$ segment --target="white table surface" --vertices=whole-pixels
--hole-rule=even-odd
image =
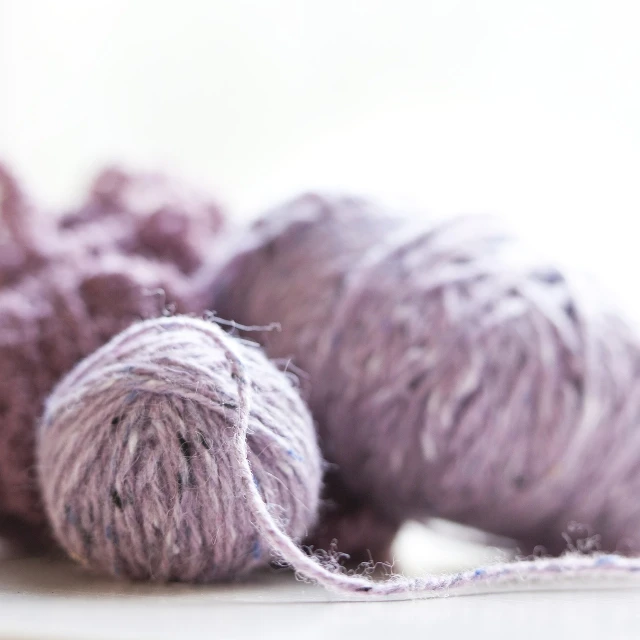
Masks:
[[[521,639],[562,638],[640,638],[640,589],[627,585],[603,585],[593,581],[536,590],[528,589],[502,593],[412,601],[372,602],[343,602],[320,587],[299,582],[287,571],[259,573],[243,584],[196,587],[174,584],[165,586],[119,583],[89,574],[67,561],[9,556],[0,561],[0,638],[224,638],[288,638],[307,639],[423,637],[455,639],[462,638],[517,638]],[[396,557],[407,573],[450,570],[498,559],[500,552],[426,533],[415,526],[404,531],[396,547]]]

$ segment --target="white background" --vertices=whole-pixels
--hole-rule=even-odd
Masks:
[[[350,190],[433,211],[494,212],[505,216],[545,249],[604,279],[632,312],[640,309],[636,288],[640,197],[640,3],[635,0],[485,0],[481,2],[450,0],[226,0],[0,0],[0,155],[14,165],[44,203],[59,206],[71,203],[101,163],[119,160],[141,167],[167,168],[211,188],[236,216],[251,215],[302,188],[323,187]],[[350,621],[376,620],[380,634],[413,616],[423,630],[434,622],[435,635],[490,637],[529,637],[531,615],[544,625],[546,635],[597,637],[613,623],[638,638],[637,595],[596,592],[584,595],[459,600],[445,608],[386,608],[308,610],[326,621],[333,636]],[[150,620],[148,597],[137,613],[135,597],[118,615],[118,601],[74,600],[63,573],[55,568],[51,594],[40,586],[29,563],[0,565],[0,603],[7,628],[56,633],[54,619],[64,637],[75,624],[79,636],[87,633],[88,611],[102,620],[104,637],[110,637],[108,621],[135,636]],[[293,615],[303,636],[323,637],[321,622],[305,626],[285,600],[298,597],[295,586],[280,592],[283,608],[264,614],[277,622]],[[467,551],[440,543],[419,547],[424,567],[440,568]],[[198,620],[208,620],[210,601],[186,606]],[[227,621],[246,614],[226,608],[224,596],[214,613]],[[174,612],[183,621],[182,601],[159,599]],[[254,598],[270,598],[268,588]]]
[[[430,0],[133,0],[0,0],[0,155],[11,159],[47,203],[68,203],[100,163],[119,159],[142,166],[166,167],[214,189],[237,215],[251,214],[303,188],[325,186],[380,196],[394,204],[417,204],[436,211],[495,212],[513,220],[541,244],[599,273],[623,294],[634,291],[640,188],[640,4],[635,0]]]

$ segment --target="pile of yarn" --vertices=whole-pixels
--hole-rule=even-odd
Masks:
[[[39,214],[6,171],[0,174],[4,225],[0,255],[0,524],[8,530],[52,532],[58,544],[85,566],[120,577],[201,582],[234,579],[275,559],[292,567],[300,576],[347,595],[411,597],[465,591],[524,578],[555,579],[560,575],[629,575],[640,571],[640,560],[627,556],[640,551],[636,427],[640,405],[640,344],[636,330],[590,287],[529,252],[494,221],[476,216],[415,224],[361,199],[306,195],[269,214],[244,235],[227,264],[219,263],[236,241],[220,232],[220,214],[208,199],[179,190],[164,179],[109,170],[97,179],[88,202],[76,211],[48,218]],[[445,575],[375,581],[365,574],[349,575],[332,549],[383,556],[398,527],[409,518],[426,520],[435,515],[518,540],[524,548],[545,547],[550,556]],[[566,548],[572,520],[580,523],[578,554],[553,556]],[[233,329],[227,334],[205,314],[213,311]],[[311,552],[300,544],[315,541]]]
[[[566,550],[568,532],[582,548],[631,553],[640,552],[640,429],[640,335],[590,286],[536,256],[495,219],[470,216],[413,225],[354,198],[329,198],[311,194],[295,200],[257,223],[244,248],[219,275],[211,303],[222,316],[253,326],[279,321],[283,331],[253,335],[272,357],[289,358],[309,375],[308,403],[318,424],[324,455],[337,466],[342,484],[350,494],[369,505],[384,525],[437,516],[518,540],[525,550],[541,546],[553,554]]]

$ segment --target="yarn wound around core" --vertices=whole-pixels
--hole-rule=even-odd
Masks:
[[[636,328],[579,278],[540,259],[492,218],[468,216],[415,226],[363,200],[309,194],[260,219],[243,248],[220,274],[210,302],[220,315],[250,326],[279,321],[282,331],[252,334],[273,358],[287,358],[308,374],[307,399],[318,426],[323,453],[336,468],[345,489],[373,510],[385,524],[440,517],[517,540],[527,553],[539,546],[551,554],[567,550],[567,532],[581,549],[637,554],[640,549],[640,457],[640,344]],[[342,495],[331,496],[340,505]]]

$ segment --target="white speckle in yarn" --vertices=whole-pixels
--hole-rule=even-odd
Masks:
[[[425,430],[421,436],[421,447],[424,458],[428,462],[436,460],[438,455],[437,447],[436,443],[429,430]]]

